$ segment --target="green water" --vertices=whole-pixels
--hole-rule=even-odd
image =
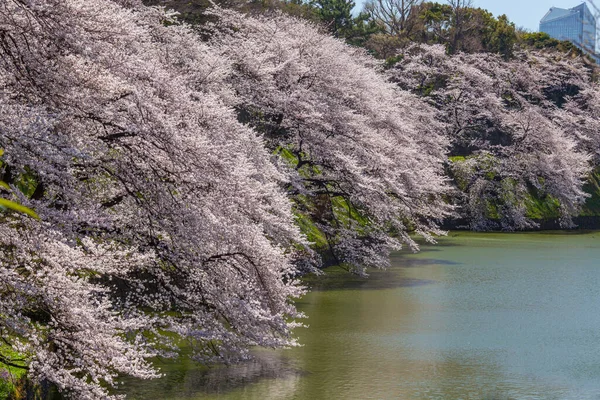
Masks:
[[[422,252],[416,255],[394,254],[390,270],[372,272],[369,279],[350,278],[334,271],[313,284],[314,290],[297,304],[308,316],[309,328],[296,331],[304,347],[277,351],[257,350],[255,362],[228,368],[200,368],[190,363],[165,365],[166,377],[158,381],[127,383],[128,398],[139,399],[531,399],[600,399],[600,236],[599,232],[584,234],[484,234],[454,233],[436,246],[424,246]]]

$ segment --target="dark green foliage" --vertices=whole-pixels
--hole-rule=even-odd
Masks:
[[[590,195],[582,209],[581,216],[600,216],[600,168],[597,168],[589,177],[587,182],[584,186],[584,190]]]
[[[331,242],[336,240],[325,232],[328,226],[343,227],[353,229],[359,234],[363,234],[368,229],[369,221],[344,195],[335,194],[336,190],[334,186],[326,183],[323,193],[312,195],[297,194],[291,186],[287,188],[294,206],[294,214],[296,218],[296,222],[301,231],[312,244],[312,248],[327,259],[331,250]],[[292,147],[288,148],[279,146],[274,153],[280,157],[291,167],[297,170],[300,177],[309,180],[320,177],[322,173],[321,168],[308,161],[308,155],[302,152],[295,151]]]
[[[481,8],[465,7],[453,7],[448,4],[443,4],[432,2],[426,2],[414,8],[411,17],[416,22],[410,37],[413,41],[430,44],[444,44],[450,54],[461,52],[484,52],[499,53],[506,59],[511,58],[517,38],[515,26],[505,15],[496,18],[489,12]]]
[[[493,21],[493,29],[489,34],[487,48],[502,55],[506,59],[510,58],[513,54],[513,50],[517,39],[514,24],[509,21],[506,15],[502,15],[495,21]]]
[[[296,222],[302,233],[306,236],[307,240],[311,242],[316,250],[320,252],[327,250],[328,246],[327,238],[325,234],[317,227],[311,217],[299,211],[295,211]]]
[[[447,4],[443,4],[431,2],[426,2],[414,10],[410,17],[422,21],[422,25],[416,31],[413,37],[414,41],[431,44],[438,43],[446,43],[448,40],[448,30],[450,27],[450,21],[452,17],[452,8]]]
[[[560,218],[560,204],[559,200],[552,196],[541,192],[533,188],[531,188],[525,199],[526,217],[536,220],[551,220]]]
[[[22,386],[27,370],[24,368],[17,367],[17,365],[24,365],[24,362],[18,361],[23,359],[22,355],[15,352],[5,344],[0,344],[0,400],[6,400],[11,399],[24,398],[22,391]],[[14,363],[15,366],[6,365],[2,362],[2,358],[7,362]]]
[[[354,21],[352,14],[352,10],[355,5],[354,1],[338,0],[313,0],[309,3],[315,10],[315,12],[319,19],[324,22],[330,32],[338,37],[343,36],[344,33],[352,28]]]
[[[391,68],[397,63],[403,60],[404,56],[405,55],[399,54],[398,55],[387,57],[389,58],[386,58],[384,66],[385,69],[389,69]]]
[[[355,4],[353,0],[311,0],[308,4],[318,18],[335,37],[346,39],[350,44],[359,45],[363,45],[370,35],[380,31],[380,27],[373,23],[368,21],[369,15],[364,12],[355,17],[351,14]]]
[[[527,32],[519,34],[519,43],[523,46],[538,49],[552,49],[564,53],[570,53],[574,56],[579,56],[584,55],[582,51],[570,41],[561,41],[550,37],[547,33],[541,32]]]
[[[25,172],[19,173],[13,170],[2,158],[4,151],[0,149],[0,192],[2,192],[2,196],[13,196],[13,191],[10,185],[13,184],[24,195],[29,199],[38,198],[41,194],[42,188],[36,175],[28,168],[25,169]],[[38,219],[39,217],[33,210],[16,202],[0,196],[0,212],[17,212],[29,215],[30,217]]]

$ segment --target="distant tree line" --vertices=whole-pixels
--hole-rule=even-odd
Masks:
[[[235,9],[246,13],[257,14],[279,11],[311,21],[321,23],[323,27],[336,37],[344,39],[349,44],[366,48],[373,56],[393,62],[399,51],[412,43],[435,44],[443,44],[450,55],[459,52],[475,53],[480,52],[498,53],[506,60],[512,57],[515,47],[556,50],[578,56],[582,55],[582,51],[568,41],[562,41],[550,38],[546,33],[528,32],[518,28],[504,15],[496,17],[487,10],[474,7],[472,0],[450,0],[443,2],[435,2],[419,0],[368,0],[359,12],[353,11],[356,5],[354,0],[267,0],[244,2],[237,0],[225,0],[217,3],[223,7]],[[144,0],[149,5],[161,4],[176,9],[180,14],[179,18],[193,24],[201,24],[208,19],[204,11],[211,6],[207,0],[186,1],[182,0]]]

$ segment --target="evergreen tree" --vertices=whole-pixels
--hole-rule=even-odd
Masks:
[[[314,12],[332,34],[336,37],[346,39],[350,44],[357,45],[363,45],[370,35],[382,29],[373,21],[369,21],[369,15],[366,13],[361,13],[355,17],[352,14],[355,4],[353,0],[312,0],[309,4],[314,8]]]

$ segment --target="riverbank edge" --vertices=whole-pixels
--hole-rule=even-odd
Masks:
[[[600,216],[578,216],[573,218],[574,228],[566,228],[561,226],[559,219],[532,219],[537,225],[537,227],[517,230],[520,232],[534,231],[579,230],[600,230]],[[469,220],[465,218],[458,219],[446,220],[440,225],[443,230],[454,231],[470,231]]]

